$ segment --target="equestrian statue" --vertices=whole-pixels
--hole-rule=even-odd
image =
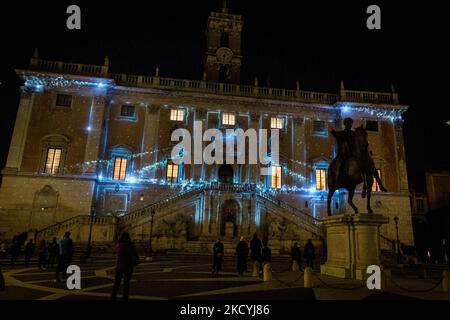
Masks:
[[[353,198],[357,185],[363,182],[362,198],[367,197],[367,207],[368,213],[374,213],[370,206],[370,201],[373,183],[375,179],[381,191],[388,192],[383,185],[368,148],[368,136],[366,131],[362,125],[352,130],[353,120],[347,117],[344,121],[345,130],[339,131],[331,130],[331,132],[337,142],[338,147],[338,151],[337,155],[330,164],[328,172],[328,190],[327,208],[328,216],[331,216],[331,200],[334,193],[337,189],[344,188],[348,191],[348,203],[353,209],[355,213],[358,213],[358,209],[353,203]]]

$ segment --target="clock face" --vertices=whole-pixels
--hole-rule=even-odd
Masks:
[[[230,63],[232,59],[233,55],[233,53],[231,49],[224,47],[220,47],[216,52],[216,56],[219,63]]]

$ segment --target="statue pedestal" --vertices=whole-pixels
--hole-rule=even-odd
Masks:
[[[327,235],[327,260],[325,264],[321,265],[321,274],[348,279],[366,280],[367,276],[366,271],[368,266],[373,265],[380,265],[380,256],[379,227],[383,224],[388,223],[389,219],[383,215],[375,214],[360,213],[354,215],[342,214],[324,218],[320,222],[325,226]]]
[[[226,222],[225,229],[225,237],[228,239],[230,239],[234,238],[234,224],[231,222]]]

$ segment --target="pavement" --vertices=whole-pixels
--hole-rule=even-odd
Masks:
[[[248,272],[242,276],[238,276],[235,270],[236,263],[234,257],[226,257],[221,274],[217,276],[211,276],[211,257],[191,254],[155,256],[153,261],[143,261],[134,271],[130,288],[130,299],[141,300],[410,300],[414,299],[429,300],[450,300],[450,294],[442,292],[438,279],[423,279],[412,276],[392,276],[392,281],[388,281],[388,286],[383,291],[367,289],[364,282],[341,279],[320,275],[317,266],[314,273],[314,288],[304,288],[302,272],[293,272],[289,270],[290,261],[283,257],[275,257],[272,263],[272,281],[265,283],[261,277],[253,277],[251,273],[252,263],[248,263]],[[55,282],[55,270],[40,270],[32,265],[26,267],[23,263],[13,266],[3,262],[2,269],[6,283],[6,290],[0,293],[0,300],[109,300],[114,278],[114,257],[94,257],[92,262],[72,262],[81,268],[81,290],[68,290],[65,282]]]

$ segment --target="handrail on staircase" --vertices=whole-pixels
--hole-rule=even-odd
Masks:
[[[187,190],[157,201],[138,209],[131,211],[127,215],[120,217],[121,221],[125,222],[136,218],[140,216],[153,209],[161,208],[161,206],[165,206],[171,203],[175,200],[179,199],[185,196],[203,191],[204,187],[200,186],[201,187],[195,187],[191,189]]]

